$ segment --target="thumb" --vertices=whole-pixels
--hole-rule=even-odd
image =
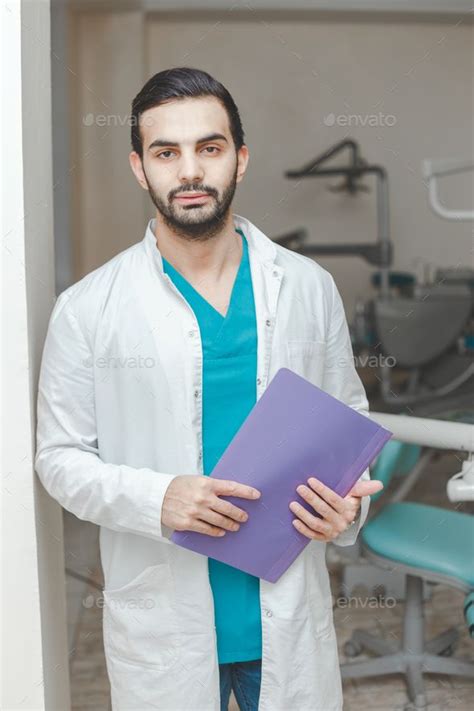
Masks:
[[[355,485],[349,493],[349,495],[360,497],[376,494],[384,488],[384,486],[382,482],[378,480],[363,480],[356,483]]]

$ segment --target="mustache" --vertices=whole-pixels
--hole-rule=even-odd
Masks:
[[[217,191],[213,188],[204,186],[183,186],[183,187],[171,192],[168,199],[172,200],[173,198],[181,193],[206,193],[212,196],[217,197],[218,195]]]

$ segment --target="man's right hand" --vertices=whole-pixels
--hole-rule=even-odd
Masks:
[[[238,497],[254,500],[260,497],[260,492],[253,487],[229,480],[221,480],[202,475],[179,475],[173,479],[168,487],[163,501],[161,518],[162,524],[176,530],[188,530],[195,531],[213,536],[222,536],[227,531],[235,531],[241,528],[239,524],[246,521],[248,517],[246,512],[229,502],[218,498],[222,495]]]

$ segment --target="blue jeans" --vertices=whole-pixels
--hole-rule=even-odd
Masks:
[[[219,664],[220,686],[221,711],[228,711],[228,706],[231,690],[233,690],[238,704],[241,711],[257,711],[260,690],[261,672],[261,659],[248,661]]]

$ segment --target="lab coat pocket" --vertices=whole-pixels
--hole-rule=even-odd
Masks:
[[[120,588],[103,590],[104,603],[103,616],[104,648],[107,656],[116,657],[132,664],[143,665],[163,670],[169,668],[177,658],[180,646],[175,601],[174,583],[169,563],[164,563],[147,567],[134,579]]]
[[[308,380],[317,386],[321,386],[324,374],[326,347],[326,343],[322,341],[317,341],[306,339],[291,339],[286,342],[288,362],[290,369]]]

